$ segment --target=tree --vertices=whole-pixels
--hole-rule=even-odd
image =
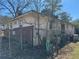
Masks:
[[[61,8],[59,8],[63,6],[59,3],[61,3],[61,0],[46,0],[48,7],[48,8],[51,12],[51,15],[55,15],[58,10],[61,10]]]
[[[61,8],[59,7],[63,6],[59,3],[61,3],[61,0],[46,0],[48,8],[47,8],[50,12],[50,17],[51,15],[54,19],[56,15],[56,14]],[[50,26],[49,24],[50,29],[52,29],[51,26],[52,28],[53,19],[48,20],[50,21]]]
[[[32,10],[35,10],[37,14],[37,17],[36,17],[38,21],[37,22],[38,27],[37,28],[37,35],[38,43],[39,45],[41,41],[40,36],[40,32],[39,34],[40,30],[39,29],[40,25],[39,22],[40,24],[40,19],[39,15],[44,6],[44,0],[32,0],[32,2],[31,6]]]
[[[49,17],[48,21],[49,19],[49,30],[50,28],[49,34],[47,40],[51,41],[50,42],[49,46],[50,45],[52,44],[51,49],[52,52],[51,52],[54,57],[54,52],[56,52],[57,48],[57,43],[58,45],[57,40],[57,34],[59,33],[54,33],[58,31],[56,30],[52,30],[53,24],[55,21],[55,19],[58,19],[56,15],[56,13],[57,15],[60,9],[61,11],[61,5],[62,7],[61,3],[61,0],[46,0],[47,4],[47,10],[45,10],[50,12],[46,13],[47,15],[49,13],[48,19]],[[53,48],[54,46],[55,48],[56,49]],[[51,18],[50,19],[50,17],[51,17]],[[50,48],[49,47],[49,49],[50,49]]]
[[[24,10],[28,10],[26,8],[30,5],[31,1],[32,0],[1,0],[0,2],[0,6],[1,4],[2,8],[5,8],[2,10],[6,10],[9,14],[11,14],[13,18],[15,18],[20,15],[24,13],[26,11]]]
[[[3,8],[3,10],[6,10],[7,14],[8,12],[11,17],[12,15],[13,20],[18,16],[19,16],[26,12],[27,10],[28,12],[27,8],[29,9],[31,8],[28,8],[30,6],[31,2],[31,0],[1,0],[0,3],[1,8]],[[11,24],[9,23],[8,27],[9,25],[8,31],[9,29],[8,33],[10,34],[8,34],[9,44],[9,55],[11,58],[11,35],[12,27],[11,29],[12,25],[13,24]],[[20,40],[21,44],[21,48],[22,50],[22,45],[23,45],[22,41],[22,33],[19,34],[21,35],[20,37],[21,41]],[[21,25],[21,24],[22,23],[18,24]],[[20,31],[22,32],[22,30]]]
[[[45,5],[45,0],[32,0],[32,4],[31,5],[32,9],[38,12],[41,12],[42,8],[43,10]]]
[[[62,21],[64,21],[68,22],[72,20],[72,19],[68,13],[66,12],[62,12],[62,14],[61,12],[59,16]]]
[[[71,22],[76,26],[74,27],[79,28],[79,19],[75,19],[74,21]]]
[[[1,8],[4,10],[6,10],[7,13],[9,13],[10,17],[11,15],[14,20],[16,17],[21,15],[27,11],[29,11],[26,9],[30,6],[31,0],[1,0],[0,3]],[[13,29],[10,29],[12,25],[12,24],[9,23],[8,27],[9,25],[9,30],[8,28],[9,32],[8,38],[9,40],[9,55],[11,58],[11,30]],[[21,41],[22,42],[22,39],[21,37]],[[23,44],[21,43],[21,45]],[[21,47],[22,49],[22,45]],[[21,35],[22,35],[22,34],[21,33]]]

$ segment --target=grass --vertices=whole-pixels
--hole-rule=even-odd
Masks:
[[[70,59],[79,59],[79,43],[77,43],[73,45],[73,49],[71,57],[73,57]]]

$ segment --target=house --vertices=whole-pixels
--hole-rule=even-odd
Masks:
[[[29,11],[29,12],[23,15],[16,17],[16,20],[13,20],[4,25],[3,29],[4,27],[4,35],[5,37],[9,37],[9,36],[13,38],[18,40],[22,40],[22,43],[28,43],[35,46],[40,45],[42,40],[46,37],[47,37],[48,34],[49,36],[50,29],[49,29],[50,27],[49,24],[50,26],[49,22],[51,18],[52,20],[53,19],[52,28],[52,31],[57,33],[61,33],[61,31],[62,31],[67,34],[72,34],[73,36],[74,32],[74,26],[70,23],[66,22],[62,22],[62,21],[55,19],[57,18],[52,19],[54,18],[53,17],[49,17],[44,15],[42,15],[39,13],[31,11]],[[40,37],[38,40],[38,30],[39,32],[39,37]],[[38,22],[39,20],[39,24]]]

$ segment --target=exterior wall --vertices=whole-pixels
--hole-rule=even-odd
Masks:
[[[52,24],[53,28],[52,26],[53,29],[52,30],[62,31],[61,30],[61,23],[58,21],[56,21]]]
[[[68,34],[72,34],[73,35],[75,30],[73,25],[69,24],[66,23],[65,26],[65,32]]]
[[[60,22],[60,27],[62,32],[61,24],[64,24],[65,26],[65,32],[64,30],[65,33],[70,35],[74,35],[75,28],[71,23],[65,22]]]
[[[4,35],[4,31],[0,30],[0,37],[3,37]]]

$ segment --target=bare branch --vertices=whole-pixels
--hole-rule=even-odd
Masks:
[[[1,3],[0,4],[1,5],[4,7],[8,10],[9,10],[9,12],[13,15],[11,16],[15,17],[12,11],[5,5]]]
[[[12,8],[15,14],[15,9],[11,1],[9,0],[7,0],[7,1]]]
[[[25,8],[26,8],[29,3],[27,5],[26,3],[22,9],[21,7],[21,11]]]

